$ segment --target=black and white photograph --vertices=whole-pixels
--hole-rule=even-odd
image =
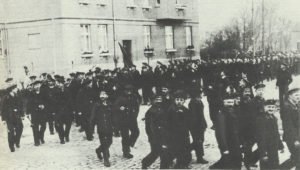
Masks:
[[[224,169],[249,170],[300,170],[300,0],[0,0],[0,169],[52,170],[59,169]]]

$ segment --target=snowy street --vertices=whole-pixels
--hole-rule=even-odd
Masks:
[[[95,150],[99,145],[98,135],[94,133],[94,140],[90,142],[85,139],[85,134],[78,132],[79,128],[72,125],[70,137],[70,142],[63,145],[60,144],[57,133],[54,135],[50,135],[48,124],[45,134],[45,141],[46,143],[36,148],[33,143],[33,137],[29,119],[24,119],[24,129],[21,141],[21,147],[13,153],[10,152],[7,140],[7,132],[5,124],[1,121],[0,126],[0,169],[100,169],[98,168],[104,169],[103,161],[99,160],[96,155]],[[148,106],[141,106],[141,110],[138,118],[139,122],[140,135],[136,144],[135,148],[132,148],[133,159],[126,159],[122,157],[121,138],[113,137],[113,143],[110,149],[111,161],[111,169],[132,169],[141,168],[141,160],[148,154],[150,150],[145,131],[143,118]],[[220,156],[214,134],[214,131],[210,129],[211,123],[209,116],[206,98],[205,96],[203,100],[205,107],[205,115],[208,126],[205,136],[205,154],[204,158],[208,160],[210,164],[203,165],[197,164],[195,155],[193,152],[193,159],[190,167],[194,169],[206,169],[212,164],[218,160]],[[266,83],[266,99],[278,99],[278,89],[275,88],[275,80]],[[280,153],[280,162],[282,162],[289,158],[289,153],[286,146],[285,148],[284,153]],[[289,89],[300,86],[300,76],[296,77],[293,77],[294,80]],[[159,168],[159,159],[150,167],[153,168]]]

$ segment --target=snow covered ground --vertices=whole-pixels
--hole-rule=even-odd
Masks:
[[[71,142],[61,145],[59,142],[58,134],[50,135],[48,127],[46,128],[45,139],[46,143],[38,147],[33,146],[33,137],[29,122],[26,118],[24,121],[24,130],[21,141],[21,148],[12,153],[9,151],[7,139],[7,133],[5,125],[1,122],[0,125],[0,169],[105,169],[103,162],[98,159],[95,153],[95,148],[99,146],[99,141],[96,135],[94,140],[90,142],[86,140],[83,133],[79,133],[77,127],[72,126],[70,137]],[[148,106],[141,106],[141,111],[138,118],[141,135],[132,151],[134,158],[129,160],[122,157],[121,140],[120,138],[113,138],[113,143],[110,150],[111,154],[111,159],[112,169],[134,169],[141,168],[141,160],[148,154],[150,149],[145,132],[144,123],[141,119],[143,118]],[[205,157],[210,163],[206,165],[197,164],[195,155],[193,152],[193,160],[190,168],[201,169],[206,169],[212,164],[220,158],[220,156],[214,134],[214,131],[208,128],[205,135]],[[266,82],[266,98],[271,99],[278,99],[278,89],[275,88],[275,81]],[[204,96],[203,101],[205,105],[205,116],[210,128],[211,126],[211,122],[209,116],[206,98]],[[300,87],[300,76],[294,77],[294,81],[289,88]],[[289,153],[286,147],[284,153],[280,153],[280,161],[282,162],[289,158]],[[157,160],[151,168],[159,169],[159,161]]]

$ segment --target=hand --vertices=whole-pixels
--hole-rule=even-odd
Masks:
[[[162,145],[162,149],[167,149],[168,147],[166,145]]]
[[[300,142],[299,141],[295,141],[294,143],[295,147],[299,149],[300,147]]]
[[[80,113],[79,111],[78,115],[82,115],[81,111]]]
[[[120,108],[121,111],[124,111],[125,109],[124,105],[123,107],[122,105]]]
[[[42,104],[38,106],[40,109],[44,109],[44,104],[43,106]]]
[[[262,159],[262,161],[266,162],[267,160],[268,162],[268,156],[264,156]]]

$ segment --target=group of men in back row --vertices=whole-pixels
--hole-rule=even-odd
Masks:
[[[290,165],[295,165],[299,168],[300,151],[299,114],[300,89],[289,90],[288,86],[292,81],[291,73],[300,74],[300,61],[298,57],[282,58],[269,56],[252,59],[227,59],[204,62],[197,60],[175,60],[165,64],[158,62],[154,69],[144,62],[141,73],[134,67],[111,70],[102,70],[98,67],[85,73],[81,72],[71,73],[69,79],[59,75],[52,75],[44,73],[38,78],[33,75],[29,76],[30,83],[17,86],[12,78],[6,79],[7,89],[3,92],[2,119],[7,123],[9,148],[14,153],[15,147],[20,147],[20,140],[23,128],[22,120],[25,114],[30,120],[33,131],[34,145],[38,146],[45,143],[44,136],[47,122],[51,134],[57,131],[61,145],[70,141],[69,134],[73,120],[80,127],[80,131],[85,132],[87,141],[93,140],[95,125],[97,125],[97,131],[100,141],[100,146],[95,150],[99,159],[104,159],[104,165],[110,167],[110,158],[109,148],[112,143],[113,135],[122,137],[122,146],[123,156],[129,159],[133,157],[129,149],[134,146],[140,133],[137,119],[141,103],[151,105],[144,118],[146,130],[151,148],[151,152],[142,160],[142,168],[147,168],[160,156],[160,168],[188,168],[192,158],[191,151],[195,150],[198,163],[209,163],[203,158],[204,154],[203,144],[205,130],[207,126],[203,111],[204,106],[201,100],[202,92],[206,95],[209,106],[209,110],[221,156],[221,159],[211,166],[212,169],[240,169],[243,161],[246,167],[251,168],[259,159],[261,168],[270,169],[279,168],[278,150],[283,148],[274,114],[276,107],[274,102],[263,98],[264,90],[263,80],[277,78],[280,98],[280,117],[283,123],[284,134],[283,139],[286,143],[291,154]],[[191,99],[187,108],[183,105],[189,96]],[[252,148],[256,143],[259,149],[253,152]],[[138,90],[142,88],[142,98]],[[176,159],[176,164],[172,167],[172,162]],[[190,133],[192,137],[192,143],[189,137]]]

